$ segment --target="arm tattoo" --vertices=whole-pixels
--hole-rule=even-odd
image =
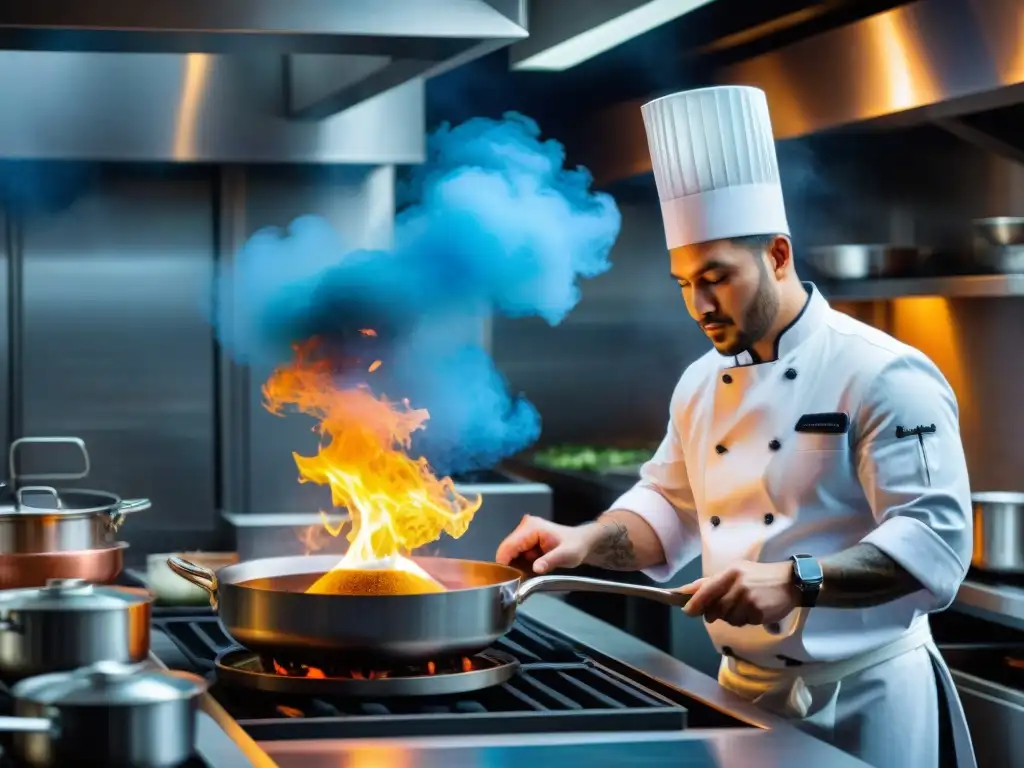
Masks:
[[[867,608],[887,603],[922,589],[922,585],[906,570],[874,545],[862,543],[820,560],[823,576],[822,590],[817,604],[822,607],[845,608]]]
[[[619,521],[599,522],[594,523],[600,527],[599,537],[587,557],[587,564],[595,566],[615,570],[628,571],[636,569],[636,554],[626,526]]]

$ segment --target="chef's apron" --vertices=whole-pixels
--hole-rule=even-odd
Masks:
[[[735,657],[723,657],[719,672],[719,683],[727,689],[779,716],[789,719],[802,720],[807,717],[814,703],[811,689],[841,684],[844,679],[924,647],[930,656],[937,680],[939,715],[938,734],[942,744],[943,700],[952,736],[956,768],[977,768],[966,719],[949,670],[933,641],[928,621],[920,621],[896,641],[846,660],[831,662],[817,662],[779,669],[766,669]],[[945,764],[940,750],[940,766]]]

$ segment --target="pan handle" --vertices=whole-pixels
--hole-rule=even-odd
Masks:
[[[535,578],[521,583],[516,593],[516,603],[520,604],[534,594],[544,592],[596,592],[648,599],[676,607],[684,607],[691,597],[673,590],[655,587],[620,583],[583,577],[563,576],[545,576]]]
[[[167,559],[167,566],[183,579],[207,592],[211,606],[216,612],[219,603],[217,578],[213,571],[176,556],[172,556]]]

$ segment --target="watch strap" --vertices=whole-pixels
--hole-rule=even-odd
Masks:
[[[793,564],[793,582],[800,594],[800,607],[807,608],[813,608],[817,603],[823,580],[820,566],[811,555],[794,555],[790,558]],[[817,570],[815,574],[810,577],[802,573],[809,568]]]

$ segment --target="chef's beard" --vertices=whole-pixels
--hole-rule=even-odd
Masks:
[[[780,301],[765,265],[759,259],[760,277],[757,291],[750,304],[744,312],[741,321],[737,324],[735,337],[723,347],[716,347],[720,354],[727,356],[734,356],[751,349],[753,345],[764,338],[771,328],[779,312]]]

